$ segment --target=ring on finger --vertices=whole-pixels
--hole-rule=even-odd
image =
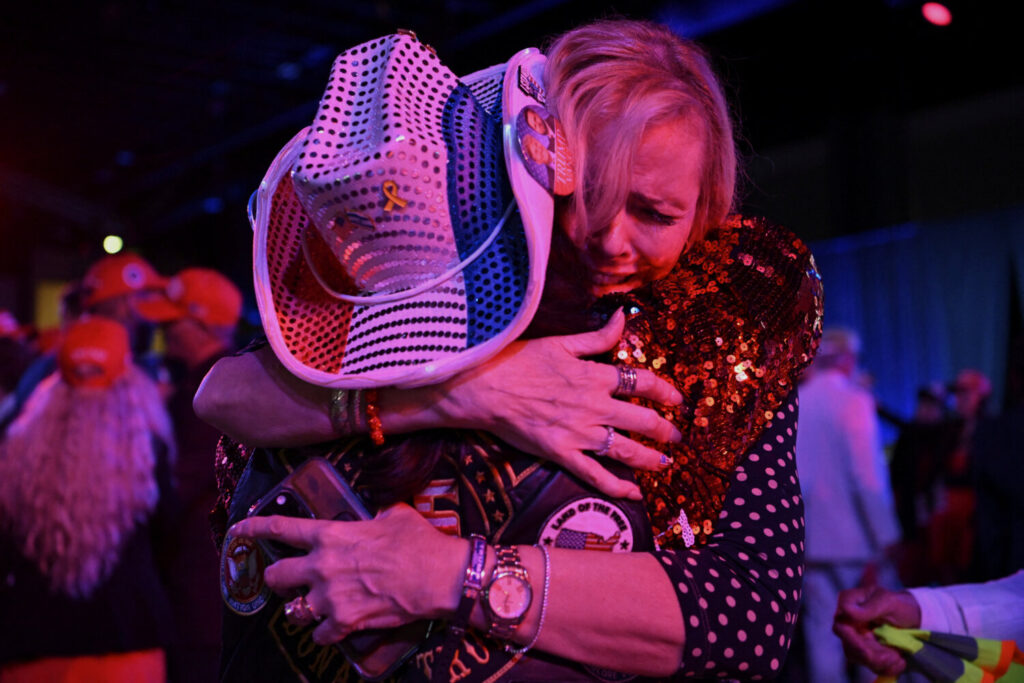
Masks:
[[[300,596],[285,604],[284,609],[284,617],[292,624],[298,626],[307,626],[322,619],[313,609],[304,596]]]
[[[298,626],[304,626],[311,623],[308,612],[303,606],[308,604],[303,597],[298,597],[286,603],[283,610],[284,615],[287,621],[292,624]]]
[[[631,367],[621,366],[617,366],[619,371],[618,380],[618,384],[615,391],[615,395],[632,396],[634,393],[637,385],[638,377],[636,369]]]
[[[606,425],[606,437],[603,446],[599,449],[594,451],[594,454],[600,457],[604,457],[608,455],[613,444],[616,432],[612,427]]]

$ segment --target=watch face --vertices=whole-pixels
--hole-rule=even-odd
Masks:
[[[532,594],[532,590],[528,582],[521,577],[506,574],[495,578],[490,584],[488,592],[488,603],[492,612],[497,616],[504,619],[517,619],[522,617],[530,605]]]

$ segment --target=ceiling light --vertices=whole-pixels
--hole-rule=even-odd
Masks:
[[[922,16],[930,23],[937,26],[948,26],[952,21],[952,14],[946,6],[937,2],[928,2],[922,5],[921,10]]]
[[[107,235],[103,240],[103,248],[106,253],[111,255],[119,253],[122,249],[124,244],[122,237],[115,235]]]

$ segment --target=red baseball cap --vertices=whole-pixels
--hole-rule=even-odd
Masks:
[[[72,324],[65,333],[58,352],[58,365],[63,379],[74,387],[108,388],[123,374],[131,362],[128,334],[124,327],[115,321],[101,316],[88,316]]]
[[[240,318],[242,307],[242,295],[238,287],[229,279],[218,271],[207,268],[194,267],[184,269],[169,280],[164,290],[165,296],[151,298],[137,303],[136,308],[140,314],[152,320],[167,322],[189,317],[210,326],[234,326]]]
[[[163,277],[144,259],[136,254],[126,253],[104,257],[91,266],[83,278],[84,306],[88,308],[112,298],[138,292],[163,292],[168,280]],[[143,310],[142,306],[136,305],[139,314],[153,322],[162,322],[172,317],[175,313],[173,307],[152,303]],[[163,297],[157,296],[152,298],[157,302],[161,302]]]

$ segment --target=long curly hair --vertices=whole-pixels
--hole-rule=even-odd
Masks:
[[[58,371],[42,381],[0,445],[0,526],[16,540],[22,553],[49,579],[52,590],[80,598],[88,598],[116,567],[122,546],[137,526],[148,519],[158,502],[159,493],[155,473],[158,449],[165,448],[173,459],[173,436],[171,422],[155,383],[134,365],[109,388],[74,388],[64,381]]]

